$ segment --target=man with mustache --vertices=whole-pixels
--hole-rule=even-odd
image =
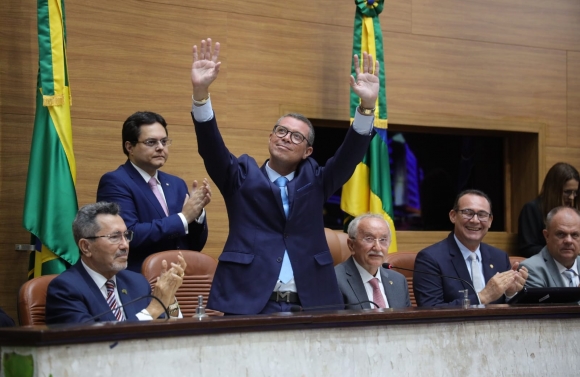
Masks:
[[[418,306],[450,306],[463,304],[463,294],[460,290],[468,290],[471,304],[489,304],[504,303],[507,295],[508,299],[522,289],[528,276],[525,266],[518,270],[519,264],[510,265],[509,257],[505,252],[482,242],[492,222],[491,201],[486,194],[478,190],[465,190],[458,195],[448,217],[454,225],[454,230],[446,239],[424,249],[418,253],[415,261],[413,279],[413,287]],[[476,291],[462,281],[425,274],[419,271],[440,275],[457,277],[472,283]]]
[[[126,270],[129,251],[129,244],[133,235],[132,231],[128,230],[119,214],[119,207],[116,203],[99,202],[82,207],[78,212],[73,223],[73,234],[80,251],[81,258],[76,264],[52,280],[48,287],[46,302],[46,324],[65,323],[83,323],[101,321],[148,320],[158,318],[163,315],[164,309],[158,301],[151,299],[151,286],[142,274]],[[174,292],[181,286],[186,264],[181,254],[177,263],[171,263],[171,268],[167,271],[167,262],[163,260],[163,271],[155,285],[153,295],[161,300],[164,306],[169,308],[171,316],[181,316]],[[128,303],[136,299],[135,303]]]
[[[551,287],[579,287],[578,269],[580,248],[580,213],[576,208],[561,206],[553,209],[548,214],[546,220],[546,227],[543,231],[546,242],[546,246],[537,254],[522,262],[521,265],[527,267],[529,275],[525,285],[532,288]]]
[[[407,282],[405,277],[400,273],[381,267],[391,242],[391,232],[388,224],[381,215],[367,214],[356,217],[349,225],[347,243],[352,255],[349,259],[335,267],[338,283],[347,309],[372,309],[377,307],[367,301],[375,302],[380,308],[399,308],[411,306]]]
[[[195,180],[189,193],[186,183],[180,178],[160,171],[168,158],[171,141],[168,137],[167,124],[161,115],[151,112],[135,112],[123,123],[122,140],[123,152],[129,158],[124,165],[119,166],[117,170],[107,173],[101,177],[97,192],[97,201],[117,202],[121,208],[121,216],[129,230],[133,231],[134,235],[128,269],[140,273],[142,263],[149,255],[162,251],[179,249],[201,251],[207,239],[208,231],[204,208],[211,200],[211,191],[207,179],[199,186]]]
[[[341,146],[323,168],[311,157],[314,139],[314,127],[304,115],[287,113],[278,120],[270,133],[268,146],[270,158],[260,166],[253,158],[247,155],[235,156],[228,150],[220,133],[209,95],[209,87],[217,77],[221,64],[218,60],[220,46],[217,42],[212,52],[211,38],[201,42],[201,49],[194,45],[191,78],[193,89],[192,115],[198,142],[198,149],[209,175],[224,197],[229,219],[229,233],[214,278],[207,307],[229,314],[252,314],[290,311],[295,304],[308,308],[327,305],[344,306],[334,271],[332,257],[325,237],[322,208],[326,200],[350,178],[356,166],[362,159],[373,136],[374,107],[379,93],[379,64],[365,52],[360,66],[358,56],[354,55],[355,77],[350,76],[350,85],[361,101],[353,122]]]

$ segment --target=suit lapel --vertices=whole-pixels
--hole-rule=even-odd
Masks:
[[[284,219],[286,219],[286,215],[285,215],[281,196],[280,189],[275,183],[271,182],[266,169],[267,160],[260,169],[264,175],[268,184],[270,185],[270,189],[274,200],[279,208],[279,212]],[[291,214],[291,208],[290,206],[289,217]],[[290,190],[288,187],[288,193]],[[290,197],[289,200],[290,203]]]
[[[497,269],[501,266],[495,265],[491,259],[490,254],[485,244],[481,243],[480,246],[480,250],[482,257],[482,262],[483,272],[485,281],[485,285],[497,272],[504,272]]]
[[[381,267],[380,266],[379,270],[381,274],[381,279],[389,307],[393,307],[393,305],[397,306],[396,304],[398,300],[397,293],[394,286],[393,286],[392,282],[389,278],[387,270]]]
[[[149,208],[154,209],[159,217],[166,217],[165,212],[151,188],[141,175],[135,168],[129,160],[126,161],[125,168],[126,172],[149,202]],[[165,191],[165,186],[163,186],[164,192],[167,195]]]
[[[358,302],[368,301],[368,297],[361,277],[354,263],[352,255],[346,262],[345,266],[345,270],[347,277],[347,281],[353,292]],[[360,305],[364,309],[370,309],[372,304],[368,303],[364,303]]]
[[[568,283],[563,280],[562,275],[559,270],[554,260],[549,253],[547,247],[544,247],[540,253],[546,264],[549,274],[549,278],[552,283],[547,286],[558,287],[563,287],[568,286]]]
[[[112,312],[110,312],[110,308],[102,292],[90,275],[88,273],[82,264],[82,263],[79,259],[78,264],[78,270],[81,276],[85,282],[91,292],[93,296],[93,300],[88,300],[97,303],[97,313],[93,313],[91,314],[96,315],[107,312],[95,320],[102,321],[116,321],[116,318]]]
[[[450,256],[451,261],[458,277],[472,283],[472,280],[466,265],[463,255],[460,250],[454,238],[453,232],[451,233],[447,239]],[[469,290],[475,294],[475,292],[464,281],[460,281],[464,288]]]
[[[119,295],[120,305],[124,305],[125,304],[133,299],[132,292],[128,288],[128,282],[125,278],[123,271],[120,271],[116,276],[116,280],[118,295]],[[137,311],[135,309],[135,305],[139,305],[139,302],[125,306],[123,308],[127,320],[131,320],[136,318]]]
[[[168,175],[158,170],[158,178],[164,193],[165,199],[168,209],[169,215],[175,214],[181,212],[185,198],[181,198],[181,204],[179,199],[177,196],[177,189],[176,185],[171,183]],[[162,212],[164,216],[163,210],[159,204],[159,208]]]

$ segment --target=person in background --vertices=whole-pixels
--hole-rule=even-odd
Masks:
[[[357,217],[351,221],[348,227],[348,238],[347,243],[352,256],[344,262],[334,267],[339,285],[347,309],[372,309],[377,308],[367,301],[375,302],[380,308],[402,308],[411,306],[410,298],[406,278],[401,274],[395,271],[384,269],[382,265],[391,241],[391,231],[388,224],[381,215],[373,214],[366,214]]]
[[[580,211],[574,208],[561,206],[553,209],[548,213],[546,220],[546,227],[543,231],[546,241],[546,246],[537,254],[527,259],[520,264],[528,269],[529,276],[526,282],[526,287],[534,288],[557,287],[578,287],[580,282],[578,276],[578,268],[580,248]]]
[[[413,288],[418,306],[458,306],[463,304],[463,290],[468,289],[471,304],[500,304],[512,297],[523,288],[528,275],[525,267],[520,268],[517,261],[512,266],[506,252],[482,242],[493,221],[491,202],[486,194],[478,190],[465,190],[457,196],[453,208],[449,213],[449,219],[454,225],[454,229],[447,238],[420,251],[416,256],[413,278]],[[470,282],[473,288],[464,282],[439,275],[452,276]],[[435,275],[420,272],[424,271]]]
[[[550,168],[543,182],[540,194],[536,199],[525,204],[520,213],[518,221],[518,245],[519,255],[528,258],[539,253],[546,244],[546,240],[543,233],[545,226],[545,220],[548,213],[554,208],[560,206],[566,206],[578,209],[578,202],[577,197],[580,178],[579,172],[570,164],[559,162]]]
[[[151,112],[136,112],[127,118],[123,125],[122,132],[123,152],[129,159],[114,171],[104,174],[100,180],[97,192],[97,200],[117,203],[121,208],[121,216],[129,230],[135,234],[131,244],[131,252],[128,262],[128,269],[135,272],[141,272],[142,262],[151,254],[162,251],[179,249],[201,251],[206,243],[208,231],[204,207],[211,201],[211,191],[208,181],[204,179],[203,183],[199,185],[195,180],[189,192],[186,183],[180,178],[160,171],[169,157],[169,149],[172,140],[168,138],[167,123],[161,115]]]

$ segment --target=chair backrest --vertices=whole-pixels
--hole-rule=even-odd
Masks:
[[[527,259],[525,257],[515,256],[509,256],[510,264],[511,265],[515,264],[513,263],[516,262],[521,262]]]
[[[326,238],[333,260],[335,266],[345,261],[351,254],[346,243],[346,239],[348,239],[348,235],[342,231],[326,228],[324,229]]]
[[[394,266],[410,269],[414,269],[416,254],[417,256],[417,252],[408,252],[400,251],[393,253],[387,254],[384,261],[390,263]],[[413,272],[404,270],[394,269],[392,270],[399,272],[405,276],[407,280],[410,298],[412,306],[417,306],[414,294],[413,287]]]
[[[28,281],[21,286],[18,297],[18,312],[19,322],[21,326],[34,325],[45,325],[45,318],[46,298],[48,285],[58,274],[54,274],[52,275],[47,275],[35,278]]]
[[[198,304],[198,295],[203,295],[204,299],[204,306],[206,305],[217,265],[217,261],[210,256],[199,252],[187,250],[170,250],[152,254],[145,259],[142,266],[142,273],[150,283],[153,290],[157,278],[160,274],[162,269],[162,261],[166,260],[169,266],[171,262],[177,262],[177,254],[181,252],[187,264],[182,286],[178,290],[176,294],[183,316],[186,318],[192,317],[196,312]],[[224,315],[220,312],[206,309],[206,314],[213,316]]]

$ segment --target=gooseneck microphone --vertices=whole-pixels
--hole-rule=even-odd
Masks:
[[[481,302],[477,293],[477,292],[472,284],[468,281],[464,279],[457,277],[439,274],[431,272],[411,269],[400,267],[395,266],[390,263],[387,262],[382,264],[382,267],[386,269],[397,269],[421,273],[434,276],[447,278],[464,282],[465,283],[476,292],[476,296],[479,304],[481,304]]]
[[[157,300],[164,310],[166,317],[167,321],[170,317],[170,315],[168,309],[159,298],[151,294],[147,295],[141,296],[127,302],[122,305],[118,306],[118,308],[122,308],[128,305],[129,305],[146,298],[152,298],[156,300]],[[113,311],[113,309],[110,309],[93,317],[81,323],[86,323],[91,322],[100,317]]]
[[[312,310],[317,310],[331,308],[335,308],[339,306],[341,306],[337,304],[333,305],[314,306],[310,307],[303,307],[299,305],[291,305],[290,308],[290,312],[300,312]],[[352,306],[359,305],[365,303],[369,303],[375,305],[376,308],[381,308],[376,303],[372,301],[366,300],[367,301],[362,301],[355,303],[347,304],[343,304],[343,306]]]

